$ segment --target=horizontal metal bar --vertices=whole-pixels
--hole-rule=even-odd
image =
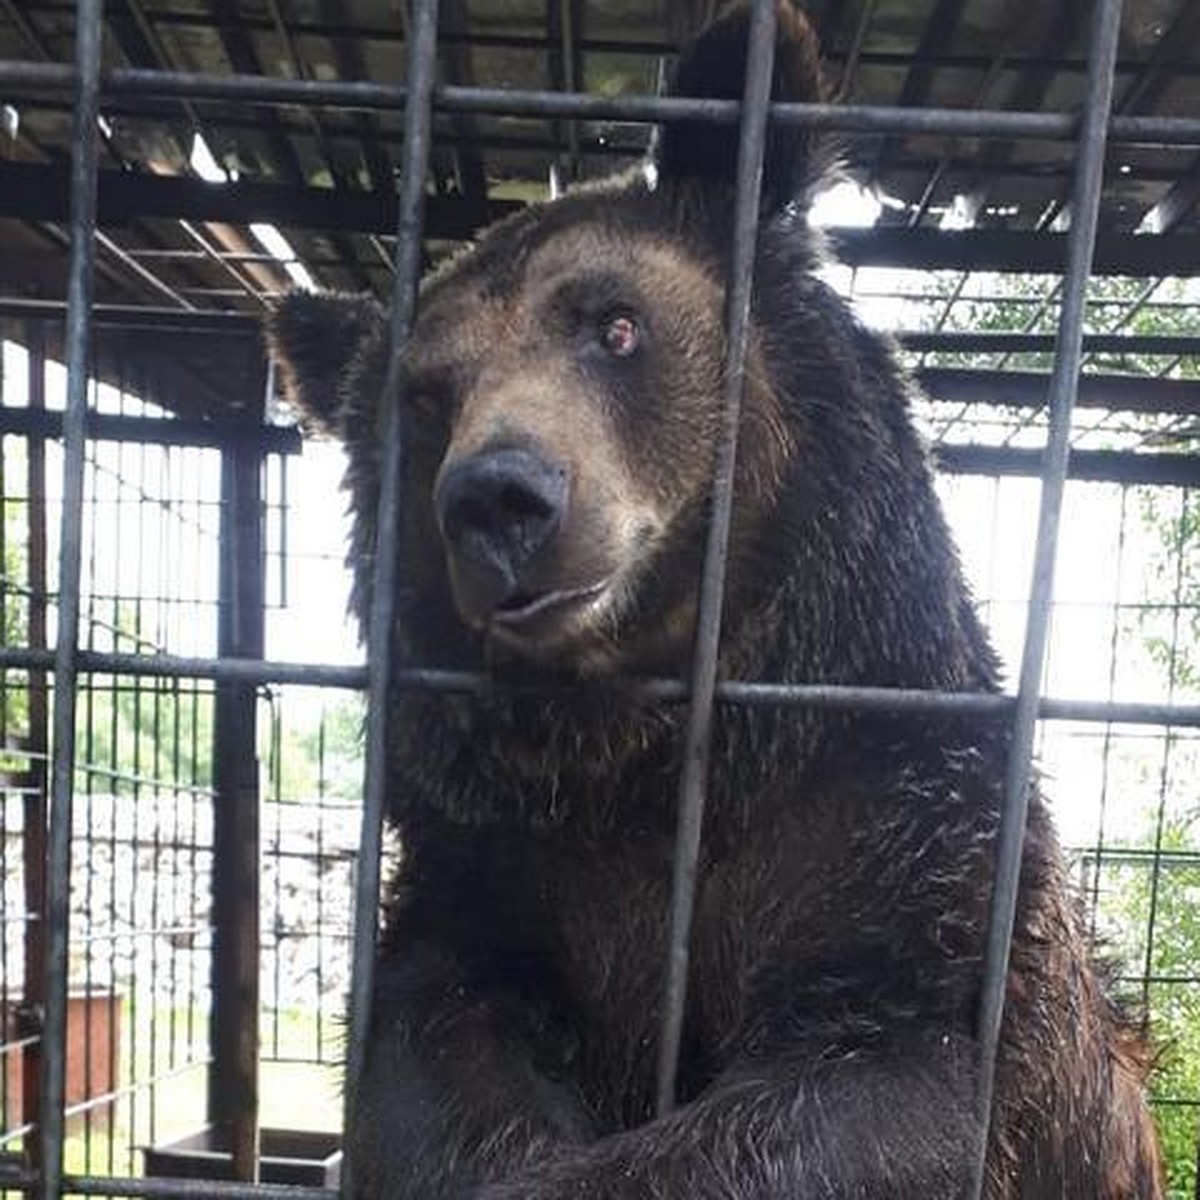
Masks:
[[[260,314],[209,310],[186,310],[147,306],[98,304],[93,311],[96,328],[164,330],[201,335],[216,333],[255,338],[261,337],[262,323]],[[970,353],[974,354],[1053,353],[1055,335],[1015,332],[935,331],[900,331],[896,336],[903,347],[914,352]],[[1085,353],[1135,353],[1150,356],[1200,356],[1200,335],[1117,334],[1085,334],[1083,345]],[[66,305],[59,301],[31,300],[20,297],[0,297],[0,317],[63,319]],[[957,243],[964,237],[991,237],[990,230],[977,235],[923,230],[903,231],[880,229],[865,232],[870,241],[856,240],[852,244],[864,263],[871,261],[871,241],[887,241],[883,253],[891,253],[891,234],[932,234],[926,245],[944,241]],[[1160,244],[1164,255],[1172,257],[1194,251],[1200,260],[1200,239],[1141,236],[1124,239],[1137,244]],[[1044,235],[1057,239],[1057,235],[1015,234],[1006,242],[1019,253],[1023,244],[1042,245]],[[226,191],[191,179],[179,181],[206,193]],[[310,191],[327,193],[331,201],[342,202],[342,195],[330,189],[315,188]],[[831,232],[835,242],[849,236],[846,232]],[[150,178],[145,181],[156,186],[163,180]]]
[[[1146,975],[1123,973],[1115,976],[1115,982],[1120,985],[1131,984],[1137,984],[1157,986],[1194,986],[1200,984],[1200,975],[1194,974],[1161,974],[1153,973]]]
[[[262,453],[298,454],[303,447],[299,429],[289,426],[235,426],[183,419],[169,420],[89,413],[86,436],[94,440],[163,445],[215,447],[254,442]],[[1040,407],[1044,401],[1045,378],[1032,372],[953,371],[927,367],[916,374],[932,398],[967,403]],[[1119,451],[1078,452],[1070,466],[1071,479],[1123,483],[1200,486],[1200,457],[1184,454],[1137,454]],[[1146,412],[1200,413],[1200,383],[1149,378],[1082,376],[1080,406]],[[1023,476],[1041,473],[1040,451],[1006,447],[945,445],[934,449],[940,469],[950,472]],[[0,435],[59,437],[62,416],[54,411],[0,407]]]
[[[182,418],[174,419],[149,418],[89,411],[85,419],[85,435],[89,440],[205,448],[222,448],[235,444],[243,446],[255,445],[261,453],[298,454],[302,449],[302,435],[297,427],[209,421]],[[62,414],[54,410],[23,408],[0,405],[0,435],[33,436],[58,439],[62,431]]]
[[[924,390],[934,399],[948,402],[1023,409],[1041,409],[1045,406],[1047,375],[1033,371],[998,371],[921,366],[915,373]],[[1168,379],[1150,376],[1104,374],[1081,374],[1077,407],[1122,412],[1195,415],[1200,413],[1200,380]]]
[[[1010,715],[1016,702],[1012,695],[937,691],[844,685],[771,684],[728,681],[717,685],[717,699],[728,704],[780,706],[792,705],[842,710],[923,712],[932,715],[972,715],[1001,718]],[[1038,711],[1040,719],[1141,725],[1200,726],[1200,706],[1107,701],[1093,701],[1042,697]],[[651,681],[642,693],[656,699],[676,699],[675,688],[683,686],[672,681]]]
[[[1194,869],[1200,866],[1200,851],[1173,850],[1159,847],[1085,846],[1067,849],[1083,862],[1090,865],[1116,864],[1123,865],[1180,867]]]
[[[390,192],[371,192],[331,187],[304,187],[246,179],[219,185],[189,176],[157,176],[105,169],[98,176],[98,222],[103,226],[123,225],[140,216],[199,221],[224,221],[241,224],[250,219],[278,224],[381,234],[395,234],[395,195]],[[0,215],[27,220],[61,219],[65,216],[64,167],[54,163],[16,163],[0,161]],[[519,202],[492,200],[484,203],[453,195],[436,198],[425,223],[424,236],[436,240],[460,240],[472,236],[478,229],[525,206]]]
[[[919,331],[903,331],[897,336],[903,348],[916,352],[991,353],[997,354],[1038,353],[1053,354],[1055,347],[1055,335],[1013,332]],[[1134,353],[1175,357],[1179,355],[1192,356],[1200,355],[1200,335],[1143,335],[1111,333],[1083,335],[1082,348],[1084,354],[1117,353]]]
[[[902,108],[873,105],[771,103],[768,116],[777,123],[832,131],[1069,140],[1077,127],[1077,119],[1070,114],[934,108]],[[741,102],[734,100],[638,96],[606,97],[588,94],[521,89],[446,87],[435,93],[435,107],[444,111],[513,116],[554,116],[650,123],[686,121],[732,124],[738,120]]]
[[[147,96],[274,105],[302,105],[363,110],[400,110],[406,101],[405,87],[361,81],[323,81],[263,76],[118,68],[103,74],[102,96]],[[1077,135],[1079,120],[1075,114],[857,105],[772,103],[770,119],[783,124],[847,132],[1069,141]],[[684,121],[737,122],[739,101],[651,96],[604,96],[531,89],[496,89],[448,86],[434,90],[433,101],[436,111],[516,116],[537,116],[648,123]],[[1200,119],[1186,117],[1116,116],[1109,123],[1110,141],[1155,145],[1200,145]],[[74,71],[66,64],[0,60],[0,85],[12,91],[65,91],[73,87]]]
[[[82,759],[76,765],[84,775],[91,777],[101,777],[112,782],[120,782],[148,791],[165,791],[197,797],[211,798],[215,795],[214,788],[174,782],[153,776],[146,776],[119,770]],[[86,688],[90,692],[101,692],[111,697],[114,693],[110,688],[96,688],[94,684]],[[120,689],[125,694],[139,695],[139,688]],[[144,689],[140,694],[146,696]]]
[[[242,180],[216,185],[192,177],[156,176],[108,170],[99,172],[98,211],[101,225],[120,225],[139,217],[244,222],[248,215],[284,226],[394,235],[395,196],[391,193]],[[883,226],[864,230],[830,230],[826,232],[839,259],[848,265],[910,267],[923,269],[1019,271],[1060,274],[1065,260],[1065,235],[1027,231],[906,229]],[[1184,234],[1158,235],[1110,234],[1099,240],[1094,274],[1193,276],[1200,272],[1200,237]],[[23,219],[48,219],[62,208],[65,173],[60,164],[0,162],[0,215]],[[520,202],[490,199],[486,203],[456,195],[428,197],[424,235],[434,240],[462,240],[523,206]],[[148,314],[144,321],[176,326],[159,312],[176,311],[180,329],[238,332],[252,328],[255,314],[204,313],[189,321],[192,311],[101,307],[102,324],[117,324],[123,310],[136,328],[138,310]],[[37,301],[6,301],[14,315],[21,315]],[[34,316],[48,315],[43,307],[28,313]]]
[[[16,1152],[2,1150],[4,1147],[33,1133],[36,1129],[36,1123],[31,1121],[14,1126],[7,1127],[0,1134],[0,1187],[2,1187],[5,1179],[3,1160],[10,1154],[15,1158],[19,1158]],[[4,1195],[7,1200],[7,1194],[0,1190],[0,1195]]]
[[[291,1184],[253,1184],[201,1179],[177,1179],[165,1177],[119,1178],[80,1176],[66,1176],[63,1189],[68,1193],[89,1195],[179,1198],[185,1200],[272,1200],[338,1200],[339,1194],[335,1189]]]
[[[834,684],[788,684],[724,681],[716,685],[716,699],[725,704],[753,706],[799,706],[837,709],[1003,717],[1011,713],[1015,698],[1005,694],[942,691]],[[360,690],[367,684],[365,667],[244,660],[120,654],[80,651],[78,668],[83,672],[234,680],[246,682],[292,684]],[[1042,698],[1039,715],[1044,719],[1190,727],[1200,726],[1200,705],[1162,704]],[[480,673],[429,668],[402,668],[397,674],[397,685],[402,689],[486,694],[509,686]],[[682,680],[646,678],[628,680],[628,693],[633,698],[664,703],[682,703],[688,700],[688,687]],[[46,651],[0,647],[0,669],[53,669],[52,653]],[[512,689],[553,695],[556,688],[524,684]]]
[[[1200,727],[1200,704],[1180,705],[1149,703],[1069,700],[1044,697],[1039,702],[1037,713],[1039,719],[1114,724],[1146,725],[1191,728]]]
[[[151,676],[259,683],[297,684],[358,690],[366,685],[366,669],[362,666],[343,666],[327,664],[299,664],[243,659],[222,659],[166,655],[140,655],[121,653],[105,653],[82,650],[79,655],[80,669],[87,673]],[[53,655],[50,651],[0,647],[0,669],[53,669]]]
[[[179,1063],[145,1077],[66,1105],[63,1115],[68,1120],[92,1111],[118,1103],[125,1098],[154,1088],[188,1073],[205,1067],[212,1060],[206,1056]]]
[[[72,947],[112,944],[125,941],[186,935],[197,936],[211,932],[214,927],[210,924],[198,925],[161,925],[142,928],[108,930],[104,932],[88,934],[72,939]],[[134,838],[111,838],[104,836],[106,846],[132,850],[153,849],[159,855],[175,852],[200,853],[211,851],[211,844],[150,837]],[[316,855],[296,853],[296,857],[315,862]],[[136,1086],[144,1086],[145,1080]]]
[[[553,155],[562,152],[565,146],[552,129],[518,133],[445,130],[439,132],[439,144],[449,148],[471,148]],[[606,128],[601,136],[600,127],[609,123],[594,122],[592,130],[580,143],[579,152],[588,159],[636,158],[644,154],[645,136],[630,122],[621,129]],[[224,106],[206,116],[207,126],[213,132],[261,131],[261,119],[251,106]],[[137,121],[159,118],[162,103],[153,97],[133,96],[105,100],[105,115],[110,119]],[[1005,173],[1017,178],[1068,179],[1073,166],[1065,157],[1045,162],[1012,161],[1005,163]],[[1139,180],[1173,183],[1187,179],[1187,164],[1175,158],[1137,164]],[[926,173],[935,169],[940,159],[916,148],[903,148],[888,160],[894,170]],[[282,132],[307,138],[312,132],[311,115],[288,104],[274,112]],[[69,112],[71,103],[63,97],[42,92],[31,101],[41,113]],[[355,141],[359,135],[349,128],[327,130],[327,141],[334,145]],[[870,151],[864,140],[864,146],[847,148],[847,166],[862,166],[862,155]],[[396,130],[379,128],[376,140],[385,145],[398,145],[403,141]],[[1171,125],[1165,131],[1169,139],[1179,132]],[[218,255],[225,262],[229,256]]]
[[[1067,234],[999,229],[948,230],[884,226],[867,229],[834,229],[826,231],[838,260],[850,266],[886,266],[924,270],[1029,272],[1062,275],[1066,260]],[[1092,275],[1137,275],[1194,276],[1200,273],[1200,236],[1179,234],[1151,235],[1105,233],[1097,241]]]
[[[321,81],[259,76],[157,71],[142,69],[118,69],[105,73],[103,95],[143,95],[265,104],[293,104],[362,109],[400,110],[405,104],[406,87],[356,81]],[[738,119],[739,101],[640,96],[604,97],[590,94],[532,90],[446,87],[434,91],[434,106],[442,111],[651,122],[687,120],[733,123]],[[997,136],[1071,138],[1077,123],[1074,117],[1056,114],[931,110],[874,109],[868,106],[771,106],[772,116],[780,120],[784,109],[801,108],[806,119],[818,123],[832,112],[851,120],[901,121],[899,126],[889,124],[888,130],[933,131],[939,117],[951,116],[945,133],[980,135],[981,116]],[[0,65],[0,85],[11,89],[66,90],[73,84],[73,71],[65,64],[2,61]]]
[[[109,328],[134,329],[169,329],[173,332],[188,332],[205,335],[216,333],[252,337],[262,337],[262,319],[256,314],[240,312],[190,309],[173,309],[135,305],[97,304],[92,307],[92,325],[97,330]],[[66,306],[64,301],[11,296],[0,297],[0,317],[61,323],[66,318]],[[195,252],[199,257],[205,258],[202,252]],[[102,182],[106,173],[100,172]]]
[[[1185,487],[1200,487],[1200,454],[1150,453],[1136,454],[1118,451],[1077,451],[1072,451],[1067,476],[1074,481]],[[934,447],[934,457],[939,470],[950,473],[995,476],[1041,477],[1044,467],[1044,453],[1041,449],[1000,446],[943,444]]]
[[[1118,115],[1109,121],[1107,140],[1111,143],[1134,144],[1157,146],[1195,145],[1197,121],[1193,118],[1151,115]]]

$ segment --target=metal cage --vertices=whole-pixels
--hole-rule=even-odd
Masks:
[[[1200,117],[1119,115],[1111,110],[1122,0],[1093,0],[1090,17],[1085,97],[1079,113],[830,104],[768,104],[776,12],[773,0],[757,0],[743,102],[435,85],[438,0],[412,0],[404,86],[126,68],[101,72],[102,0],[76,0],[76,63],[0,61],[0,89],[69,98],[75,112],[70,179],[70,270],[64,345],[69,385],[65,412],[42,422],[40,437],[62,437],[62,473],[58,625],[53,649],[0,647],[0,669],[53,676],[49,814],[45,855],[40,1106],[37,1116],[38,1169],[0,1163],[0,1187],[50,1198],[65,1194],[254,1197],[285,1192],[274,1185],[66,1175],[63,1167],[69,899],[77,698],[81,680],[101,676],[133,681],[153,676],[211,692],[228,737],[236,740],[259,685],[289,683],[367,691],[368,709],[364,798],[355,887],[349,1071],[360,1063],[372,976],[382,839],[386,696],[398,688],[474,689],[485,681],[462,673],[398,666],[389,650],[394,596],[405,566],[396,557],[400,428],[390,403],[366,667],[266,662],[256,616],[264,600],[252,587],[228,596],[216,651],[191,657],[81,645],[79,599],[85,447],[91,436],[151,436],[151,431],[88,411],[88,378],[95,331],[109,321],[148,326],[189,321],[109,312],[92,306],[101,97],[404,111],[387,396],[397,388],[400,358],[414,320],[433,114],[505,114],[650,123],[699,120],[740,124],[740,148],[735,240],[727,312],[729,344],[724,445],[714,483],[714,510],[703,574],[696,653],[690,679],[646,679],[637,685],[656,701],[689,705],[658,1073],[660,1110],[670,1107],[685,997],[692,901],[704,806],[707,750],[714,704],[789,705],[982,715],[1012,727],[980,1020],[980,1113],[989,1111],[1037,720],[1043,718],[1181,728],[1200,727],[1200,705],[1056,700],[1042,694],[1057,535],[1070,454],[1069,437],[1084,352],[1105,347],[1084,337],[1085,288],[1092,269],[1106,149],[1115,145],[1199,146]],[[847,132],[1072,143],[1076,154],[1057,335],[980,335],[982,349],[1053,353],[1045,446],[1009,456],[947,451],[942,458],[952,469],[1039,472],[1043,488],[1018,685],[1013,695],[926,693],[875,687],[777,685],[715,677],[761,163],[768,122]],[[258,471],[264,454],[287,452],[289,434],[259,428],[251,417],[241,437],[222,440],[221,555],[260,556]],[[258,785],[235,772],[217,790],[245,801],[224,806],[212,834],[213,868],[233,883],[222,894],[258,897],[258,864],[237,848],[259,846]],[[234,1163],[251,1172],[258,1142],[255,1106],[234,1100]],[[236,1097],[255,1065],[255,1048],[242,1041],[229,1050],[217,1085]],[[257,961],[234,941],[223,946],[231,979],[256,996]],[[1182,456],[1144,469],[1175,483],[1196,483],[1195,462]],[[257,948],[257,913],[216,916]],[[1101,477],[1114,467],[1100,451],[1075,457],[1075,470]],[[191,328],[228,331],[247,322],[196,314]],[[186,445],[208,436],[202,428],[175,421],[171,437]],[[286,1188],[288,1196],[325,1200],[337,1193],[313,1186]],[[244,1028],[235,1012],[216,1036],[235,1039]],[[918,350],[937,350],[937,334],[908,339]],[[1175,352],[1195,355],[1198,339],[1182,335]],[[973,1194],[981,1193],[984,1137],[982,1132]],[[41,316],[31,304],[10,306],[10,315]],[[5,413],[5,433],[20,432],[18,416]]]

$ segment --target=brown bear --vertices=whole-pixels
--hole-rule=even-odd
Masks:
[[[680,1200],[852,1197],[958,1200],[976,1152],[976,1025],[1007,732],[997,721],[756,706],[717,711],[676,1109],[656,1117],[654,1087],[684,711],[634,694],[632,675],[687,676],[721,402],[736,137],[732,129],[673,123],[656,145],[656,178],[635,175],[531,208],[497,226],[425,283],[404,370],[403,568],[396,649],[405,664],[483,670],[503,684],[470,694],[402,692],[389,715],[391,816],[403,845],[381,950],[367,1054],[347,1143],[359,1197]],[[727,678],[996,691],[999,670],[965,584],[908,411],[913,389],[886,340],[863,328],[815,272],[824,252],[803,211],[821,170],[817,145],[796,130],[773,128],[768,138],[720,669]],[[1029,818],[985,1174],[988,1199],[1160,1197],[1159,1157],[1143,1091],[1147,1053],[1094,967],[1044,804],[1034,796]],[[272,314],[268,335],[290,396],[311,422],[345,440],[355,524],[350,555],[360,618],[370,604],[386,315],[370,298],[295,294]],[[740,96],[748,25],[742,9],[710,25],[678,67],[678,94]],[[802,101],[820,95],[814,38],[802,16],[782,3],[773,94]]]

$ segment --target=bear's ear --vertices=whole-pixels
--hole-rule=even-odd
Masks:
[[[742,0],[718,16],[683,53],[676,68],[668,94],[674,96],[741,100],[744,89],[752,0]],[[736,178],[739,135],[738,125],[691,121],[666,124],[659,139],[655,158],[659,182],[696,181],[714,187],[733,188]],[[762,189],[763,214],[772,214],[795,200],[805,204],[827,168],[818,140],[809,129],[768,125]],[[771,96],[776,102],[818,102],[825,98],[820,72],[818,40],[806,17],[788,0],[777,0],[778,19]]]
[[[386,334],[386,311],[370,296],[328,292],[320,293],[296,291],[283,296],[266,315],[265,328],[269,352],[279,371],[285,397],[306,424],[320,432],[344,438],[348,396],[343,383],[352,364],[361,359],[367,346]]]

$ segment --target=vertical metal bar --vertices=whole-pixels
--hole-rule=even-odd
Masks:
[[[1200,1200],[1200,1121],[1197,1121],[1195,1144],[1195,1166],[1193,1200]]]
[[[1101,752],[1102,769],[1100,795],[1098,799],[1097,832],[1095,848],[1095,862],[1087,899],[1090,941],[1096,942],[1098,935],[1099,910],[1106,850],[1106,825],[1109,791],[1112,781],[1112,768],[1114,733],[1112,722],[1105,722]],[[1124,571],[1128,523],[1128,504],[1130,488],[1122,485],[1120,496],[1120,511],[1115,572],[1116,576],[1109,647],[1110,660],[1108,674],[1106,700],[1113,700],[1117,692],[1117,674],[1120,657],[1121,629],[1121,597],[1124,593]]]
[[[357,862],[345,1119],[345,1129],[353,1128],[355,1083],[361,1074],[370,1014],[378,920],[382,826],[388,775],[387,720],[393,673],[392,650],[396,607],[398,547],[400,538],[401,432],[397,401],[403,356],[415,315],[420,266],[426,168],[432,127],[431,99],[436,68],[437,0],[413,0],[408,48],[404,137],[398,204],[396,267],[392,300],[389,357],[380,402],[383,407],[384,428],[373,581],[368,633],[368,713],[363,813]],[[351,1170],[343,1170],[343,1195],[353,1195]]]
[[[0,884],[0,1010],[4,1015],[0,1024],[0,1145],[7,1143],[10,1129],[21,1124],[21,1078],[13,1079],[13,1070],[21,1071],[23,1051],[18,1009],[16,1021],[12,1021],[14,977],[10,964],[9,945],[9,925],[16,919],[27,918],[25,913],[18,918],[8,914],[6,893]],[[0,763],[0,881],[9,879],[9,787],[15,787],[28,792],[32,787],[32,774],[5,770]],[[3,509],[4,491],[0,483],[0,513]],[[16,828],[16,835],[23,840],[23,823]],[[0,561],[3,561],[3,537],[0,533]],[[7,698],[0,688],[0,707]],[[0,480],[3,475],[3,461],[0,455]],[[22,923],[21,932],[26,932]]]
[[[76,686],[80,597],[82,502],[96,199],[102,0],[76,0],[75,84],[70,207],[70,259],[66,332],[67,395],[63,421],[63,490],[58,587],[59,598],[53,700],[53,753],[46,909],[45,1011],[39,1137],[42,1172],[36,1194],[43,1200],[56,1200],[61,1195],[63,1167],[67,981]]]
[[[108,1077],[113,1087],[118,1087],[121,1081],[119,1055],[120,1002],[115,1002],[108,1006],[109,1021],[108,1036]],[[120,1101],[115,1099],[109,1110],[109,1135],[107,1141],[106,1169],[109,1175],[116,1174],[116,1126],[119,1119]],[[117,870],[110,870],[107,903],[114,933],[119,928],[120,914]],[[111,864],[119,861],[117,830],[117,804],[109,805],[107,829],[107,850]],[[116,964],[119,943],[114,936],[109,955],[110,980],[116,997],[118,975]]]
[[[977,1098],[980,1129],[970,1195],[979,1198],[983,1194],[997,1056],[1029,798],[1032,751],[1048,635],[1057,536],[1069,456],[1069,437],[1081,360],[1087,286],[1091,268],[1098,217],[1122,0],[1096,0],[1091,24],[1088,69],[1073,190],[1067,264],[1054,367],[1049,389],[1050,417],[1028,619],[996,851],[996,868],[986,949],[984,982],[979,1021],[979,1073]]]
[[[283,993],[283,944],[291,929],[281,920],[285,909],[283,886],[284,846],[283,818],[284,800],[282,784],[282,766],[285,693],[281,689],[276,702],[272,704],[272,743],[275,750],[275,771],[268,777],[273,779],[272,794],[274,821],[272,853],[274,860],[273,934],[272,943],[273,995],[274,999],[271,1027],[271,1055],[277,1059],[280,1055],[280,997]]]
[[[45,876],[47,833],[47,758],[49,750],[49,691],[46,671],[29,671],[28,766],[32,787],[24,798],[22,828],[25,912],[33,915],[24,928],[24,993],[22,999],[22,1033],[39,1023],[44,1010],[45,926]],[[28,645],[41,650],[47,646],[47,511],[45,438],[32,435],[27,442],[28,560],[29,610]],[[30,409],[45,410],[45,377],[44,326],[31,322],[25,327],[28,356],[28,400]],[[42,1046],[40,1037],[27,1041],[22,1053],[22,1120],[28,1120],[39,1107]],[[31,1164],[36,1170],[41,1163],[38,1140],[28,1138]]]
[[[314,932],[317,956],[315,977],[316,991],[315,1057],[318,1062],[324,1062],[325,998],[326,994],[325,973],[326,934],[324,920],[327,889],[320,886],[316,899],[315,925]],[[328,710],[323,694],[320,721],[318,728],[318,762],[315,860],[317,879],[324,879],[327,866],[325,843],[325,834],[327,811],[326,734]]]
[[[1159,788],[1149,886],[1149,907],[1147,916],[1141,999],[1143,1011],[1150,1012],[1151,983],[1156,952],[1156,930],[1162,882],[1162,860],[1175,732],[1168,726],[1162,730],[1162,751],[1159,769]],[[1188,583],[1187,558],[1189,491],[1185,489],[1180,492],[1176,534],[1172,551],[1175,567],[1171,607],[1171,632],[1168,663],[1167,704],[1174,702],[1178,681],[1180,649],[1180,627],[1185,588]]]
[[[727,357],[725,367],[722,426],[713,480],[713,506],[700,589],[689,708],[679,796],[679,810],[673,872],[669,942],[657,1072],[657,1111],[663,1115],[674,1107],[678,1059],[686,998],[690,937],[705,798],[735,469],[767,120],[774,60],[777,13],[775,0],[756,0],[751,20],[741,118],[731,268],[726,300]]]

